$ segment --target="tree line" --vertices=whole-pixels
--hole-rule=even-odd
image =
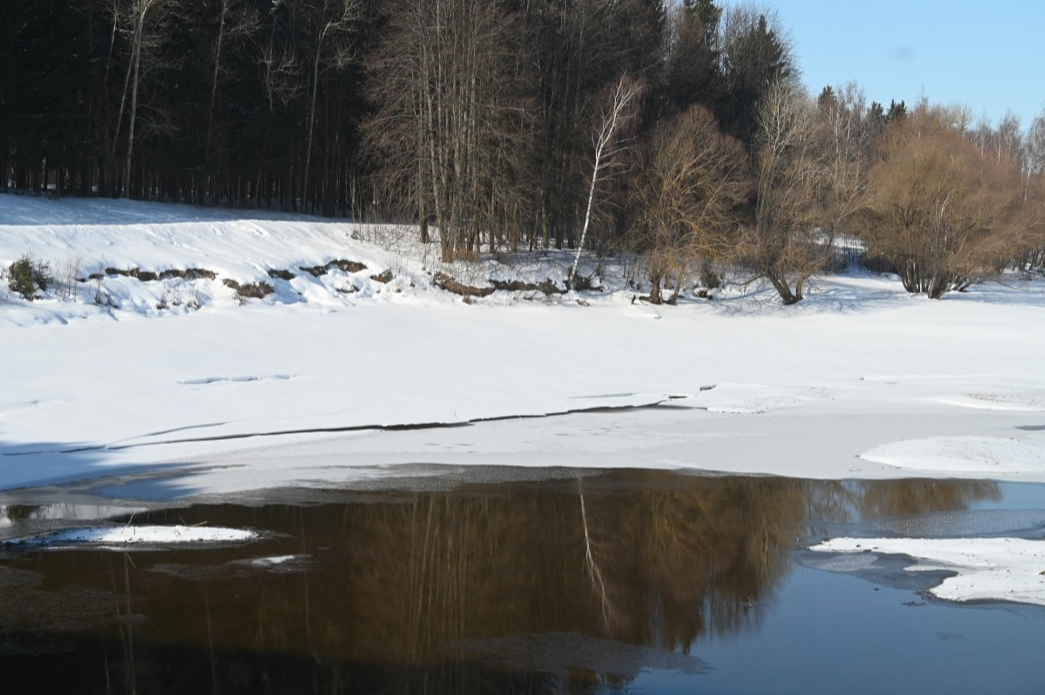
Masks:
[[[897,273],[908,290],[938,297],[1004,268],[1041,269],[1045,255],[1041,188],[1045,166],[1045,120],[1037,118],[1025,134],[1013,116],[996,125],[974,122],[961,107],[867,103],[857,85],[827,88],[815,98],[804,90],[786,30],[773,11],[750,4],[725,5],[713,0],[54,0],[6,0],[0,8],[0,186],[54,195],[94,195],[292,211],[417,224],[423,241],[439,242],[442,260],[473,259],[481,253],[579,247],[640,255],[651,302],[672,302],[695,283],[713,287],[720,263],[737,263],[771,284],[786,304],[801,300],[811,278],[832,265],[837,238],[859,236],[874,264]]]

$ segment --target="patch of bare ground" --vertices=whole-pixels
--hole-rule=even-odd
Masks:
[[[224,285],[235,290],[239,299],[244,300],[250,298],[260,299],[272,293],[274,289],[272,285],[264,281],[252,283],[243,284],[231,279],[227,278],[222,281]]]
[[[280,279],[288,281],[292,280],[295,276],[295,274],[288,270],[284,269],[268,269],[267,274],[274,279]]]
[[[148,282],[173,278],[179,278],[191,280],[196,280],[204,278],[212,280],[216,278],[216,273],[206,269],[198,268],[176,269],[167,269],[159,272],[142,270],[140,268],[120,269],[108,266],[103,273],[93,273],[88,276],[88,280],[98,280],[108,276],[117,276],[130,277],[143,282]]]
[[[442,289],[469,299],[487,297],[497,290],[515,292],[541,292],[547,295],[564,294],[565,290],[560,288],[555,282],[549,279],[539,283],[527,282],[515,280],[511,281],[491,280],[489,286],[481,287],[464,284],[442,272],[436,272],[433,279],[436,285]]]
[[[333,260],[326,264],[308,267],[300,267],[301,270],[317,277],[327,274],[332,269],[336,268],[348,273],[355,273],[363,271],[367,269],[366,265],[358,262],[349,260],[338,259]]]

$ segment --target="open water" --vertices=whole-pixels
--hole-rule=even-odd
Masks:
[[[1045,486],[961,481],[830,482],[761,477],[707,477],[666,472],[470,469],[453,473],[431,471],[344,490],[282,490],[257,497],[124,514],[113,500],[39,501],[26,494],[5,500],[0,537],[10,538],[84,523],[93,503],[114,524],[190,524],[257,529],[263,536],[254,543],[192,547],[0,549],[0,678],[5,693],[799,693],[1027,693],[1045,693],[1045,609],[1002,603],[959,605],[931,599],[925,590],[945,575],[905,572],[902,558],[835,562],[804,550],[811,541],[842,535],[938,537],[1003,535],[1045,539]]]

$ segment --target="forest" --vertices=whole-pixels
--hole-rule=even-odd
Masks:
[[[725,264],[770,283],[785,305],[801,301],[810,279],[838,264],[838,240],[858,240],[871,268],[897,274],[907,291],[937,298],[1004,271],[1041,272],[1045,261],[1045,115],[1025,127],[1012,115],[995,124],[977,120],[961,105],[869,103],[856,82],[807,93],[786,28],[771,7],[702,0],[10,0],[0,3],[0,189],[41,196],[103,196],[292,212],[416,225],[422,241],[438,244],[443,262],[476,259],[483,253],[525,253],[565,247],[642,257],[652,303],[675,303],[684,287],[714,287]]]

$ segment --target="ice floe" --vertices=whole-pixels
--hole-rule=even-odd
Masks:
[[[930,591],[939,598],[954,601],[998,600],[1045,605],[1045,541],[1014,538],[969,538],[935,539],[901,538],[837,538],[812,546],[811,550],[834,553],[865,553],[871,555],[908,555],[916,561],[906,569],[910,571],[926,571],[941,570],[956,573]]]

